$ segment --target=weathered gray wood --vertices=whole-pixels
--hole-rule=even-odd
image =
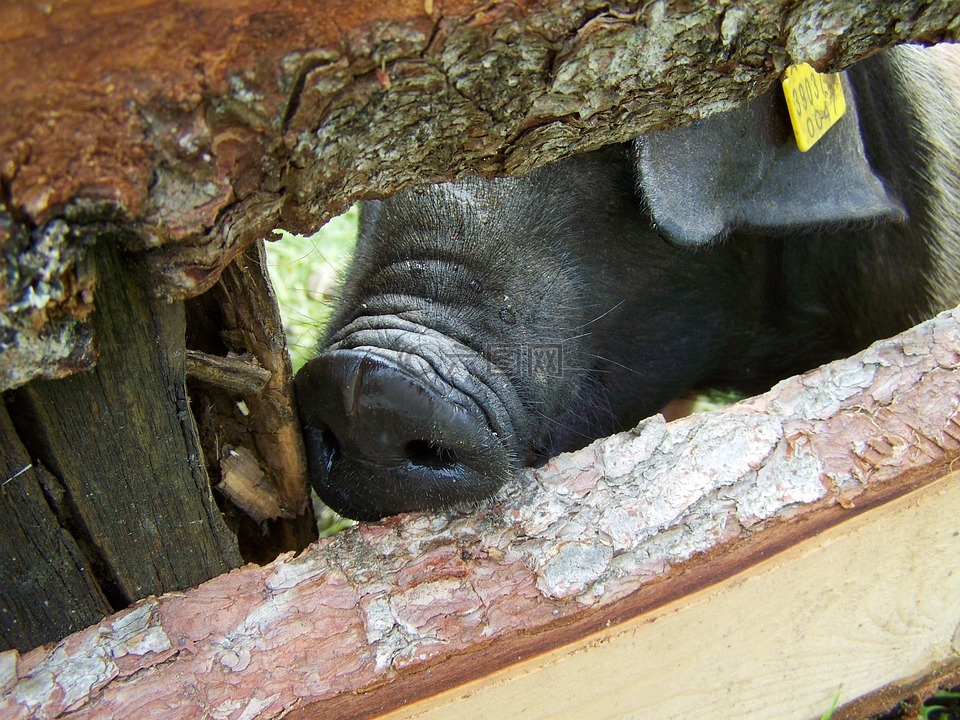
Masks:
[[[54,641],[96,622],[112,611],[90,570],[89,564],[73,537],[59,524],[44,495],[38,474],[46,471],[34,464],[23,447],[2,401],[0,401],[0,550],[0,649],[15,648],[23,652],[44,643]]]
[[[106,247],[97,253],[98,299],[93,321],[101,352],[96,368],[61,380],[35,381],[16,393],[17,422],[29,438],[31,449],[63,486],[62,505],[97,554],[99,580],[114,602],[124,604],[151,594],[190,587],[240,564],[235,538],[226,529],[212,496],[185,390],[184,308],[181,302],[167,303],[153,298],[146,287],[141,264]]]

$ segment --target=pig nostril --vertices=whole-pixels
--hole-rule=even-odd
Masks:
[[[320,444],[315,447],[316,455],[327,472],[331,472],[341,459],[341,446],[336,436],[329,427],[322,427],[319,434]]]
[[[414,440],[407,443],[405,450],[406,455],[410,462],[418,466],[436,470],[451,469],[461,464],[460,458],[454,450],[422,440]]]
[[[339,442],[333,432],[329,428],[325,427],[321,433],[321,438],[323,443],[329,450],[331,454],[336,454],[339,452],[340,446]]]
[[[402,366],[389,354],[384,358],[365,346],[360,349],[329,350],[309,362],[297,373],[295,381],[310,480],[320,499],[336,511],[358,520],[374,520],[403,511],[438,509],[452,503],[477,501],[492,494],[508,475],[511,460],[502,437],[513,436],[508,424],[503,426],[506,432],[496,433],[481,406],[470,395],[438,376],[423,373],[418,362]],[[466,374],[462,381],[472,389],[480,381]],[[497,404],[490,413],[500,418]]]

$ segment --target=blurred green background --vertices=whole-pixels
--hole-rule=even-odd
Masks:
[[[318,339],[331,314],[342,274],[348,266],[356,243],[359,208],[355,205],[346,213],[331,220],[312,236],[295,235],[282,231],[275,231],[280,237],[273,241],[265,243],[268,267],[277,296],[295,373],[315,351]]]

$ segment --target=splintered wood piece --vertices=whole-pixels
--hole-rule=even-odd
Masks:
[[[112,611],[75,539],[59,523],[45,497],[39,474],[46,472],[34,463],[22,445],[3,403],[0,401],[0,549],[0,649],[14,648],[24,652],[44,643],[54,641],[98,621]]]
[[[270,372],[262,367],[254,356],[248,354],[242,355],[217,356],[187,349],[186,372],[188,379],[193,379],[235,395],[254,394],[261,392],[270,378]]]
[[[216,487],[255,521],[259,523],[281,517],[282,511],[275,490],[266,478],[255,456],[247,448],[224,446],[222,459],[220,463],[221,481]]]
[[[235,539],[226,528],[212,496],[186,394],[183,302],[163,303],[151,295],[142,276],[142,265],[105,246],[97,255],[98,296],[93,322],[101,350],[96,369],[59,380],[34,382],[18,390],[12,407],[22,437],[30,437],[31,450],[63,486],[62,510],[96,552],[98,579],[113,602],[122,605],[152,594],[191,587],[241,564]]]
[[[190,388],[192,406],[197,417],[206,465],[216,485],[240,512],[224,508],[238,535],[241,551],[247,561],[269,562],[281,552],[301,549],[318,537],[309,496],[305,455],[292,389],[292,369],[276,298],[267,271],[262,243],[256,243],[227,267],[213,290],[188,302],[190,357],[203,360],[202,366],[193,361]],[[244,368],[237,360],[244,357]]]
[[[780,383],[768,393],[716,412],[665,422],[659,417],[517,476],[497,497],[477,508],[443,514],[413,514],[355,528],[265,566],[239,569],[188,591],[150,599],[52,646],[7,662],[9,682],[0,702],[3,717],[140,718],[371,718],[392,710],[405,716],[517,718],[575,716],[810,718],[823,714],[840,688],[843,702],[955,656],[960,612],[960,533],[960,475],[949,470],[960,458],[960,310],[953,310],[854,356]]]
[[[249,353],[270,374],[259,392],[243,394],[250,413],[250,428],[258,453],[265,463],[278,494],[280,504],[288,518],[305,514],[309,497],[305,453],[293,395],[292,369],[279,310],[268,274],[262,242],[257,242],[226,268],[212,294],[219,304],[223,320],[221,335],[225,344],[236,353]]]

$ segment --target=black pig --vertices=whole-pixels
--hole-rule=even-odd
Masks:
[[[905,48],[887,52],[846,73],[848,112],[814,149],[801,155],[790,136],[779,89],[739,109],[694,125],[568,159],[518,178],[464,181],[414,189],[362,206],[359,245],[321,351],[295,378],[313,485],[325,502],[344,515],[368,520],[399,512],[478,500],[494,493],[514,468],[631,426],[694,387],[720,385],[753,391],[895,333],[960,300],[960,132],[956,127],[959,105],[952,81],[960,67],[956,50]]]

